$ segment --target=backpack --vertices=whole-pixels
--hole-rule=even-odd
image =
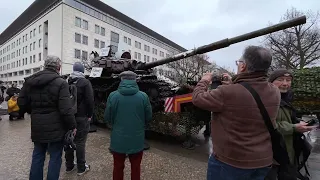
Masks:
[[[71,107],[71,111],[74,113],[72,114],[76,114],[77,112],[77,88],[76,84],[77,84],[79,80],[76,81],[69,85],[69,89],[71,102],[72,106]]]

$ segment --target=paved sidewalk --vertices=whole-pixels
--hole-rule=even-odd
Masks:
[[[205,178],[207,163],[204,161],[207,155],[203,153],[201,160],[193,158],[198,156],[191,155],[197,151],[184,150],[179,146],[174,147],[176,152],[171,153],[162,150],[169,150],[171,145],[163,145],[151,142],[151,149],[145,152],[142,163],[142,179],[147,180],[204,180]],[[0,154],[0,180],[27,180],[31,161],[31,156],[33,148],[30,138],[30,120],[15,121],[9,122],[8,116],[3,116],[3,120],[0,123],[0,145],[1,149]],[[87,180],[111,180],[112,176],[113,160],[111,155],[108,151],[108,148],[110,140],[108,131],[104,129],[99,129],[98,133],[90,133],[88,138],[87,149],[87,160],[93,169],[80,178],[76,176],[76,171],[71,174],[65,174],[65,170],[64,161],[61,170],[61,180],[74,180],[78,179]],[[125,171],[125,179],[130,179],[130,167],[127,160]],[[48,155],[46,161],[49,157]]]

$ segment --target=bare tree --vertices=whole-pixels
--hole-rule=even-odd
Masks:
[[[198,80],[205,72],[212,71],[212,70],[216,65],[209,62],[209,57],[205,54],[201,54],[203,55],[197,55],[177,61],[167,64],[167,67],[171,68],[175,72],[165,75],[169,78],[180,84],[182,84],[189,80]]]
[[[301,12],[294,8],[288,10],[282,18],[281,21],[292,19],[305,14],[308,18],[308,22],[305,24],[286,29],[284,30],[267,35],[264,41],[265,46],[271,49],[273,55],[273,59],[272,69],[276,68],[283,67],[291,69],[303,68],[307,66],[311,66],[319,62],[320,56],[320,30],[318,25],[319,17],[319,11],[316,14],[309,11],[305,13]]]

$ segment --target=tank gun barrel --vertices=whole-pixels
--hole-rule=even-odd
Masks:
[[[232,38],[228,38],[206,45],[199,47],[195,49],[191,50],[181,53],[175,55],[158,61],[147,63],[142,65],[137,68],[139,70],[144,70],[172,62],[199,54],[203,54],[212,51],[230,46],[230,45],[251,39],[268,34],[288,28],[304,24],[306,23],[306,16],[303,16],[296,18],[280,23],[264,28],[254,31],[241,35]]]

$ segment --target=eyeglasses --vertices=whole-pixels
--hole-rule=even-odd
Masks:
[[[245,61],[240,60],[236,60],[235,62],[238,67],[239,63],[243,63]]]

